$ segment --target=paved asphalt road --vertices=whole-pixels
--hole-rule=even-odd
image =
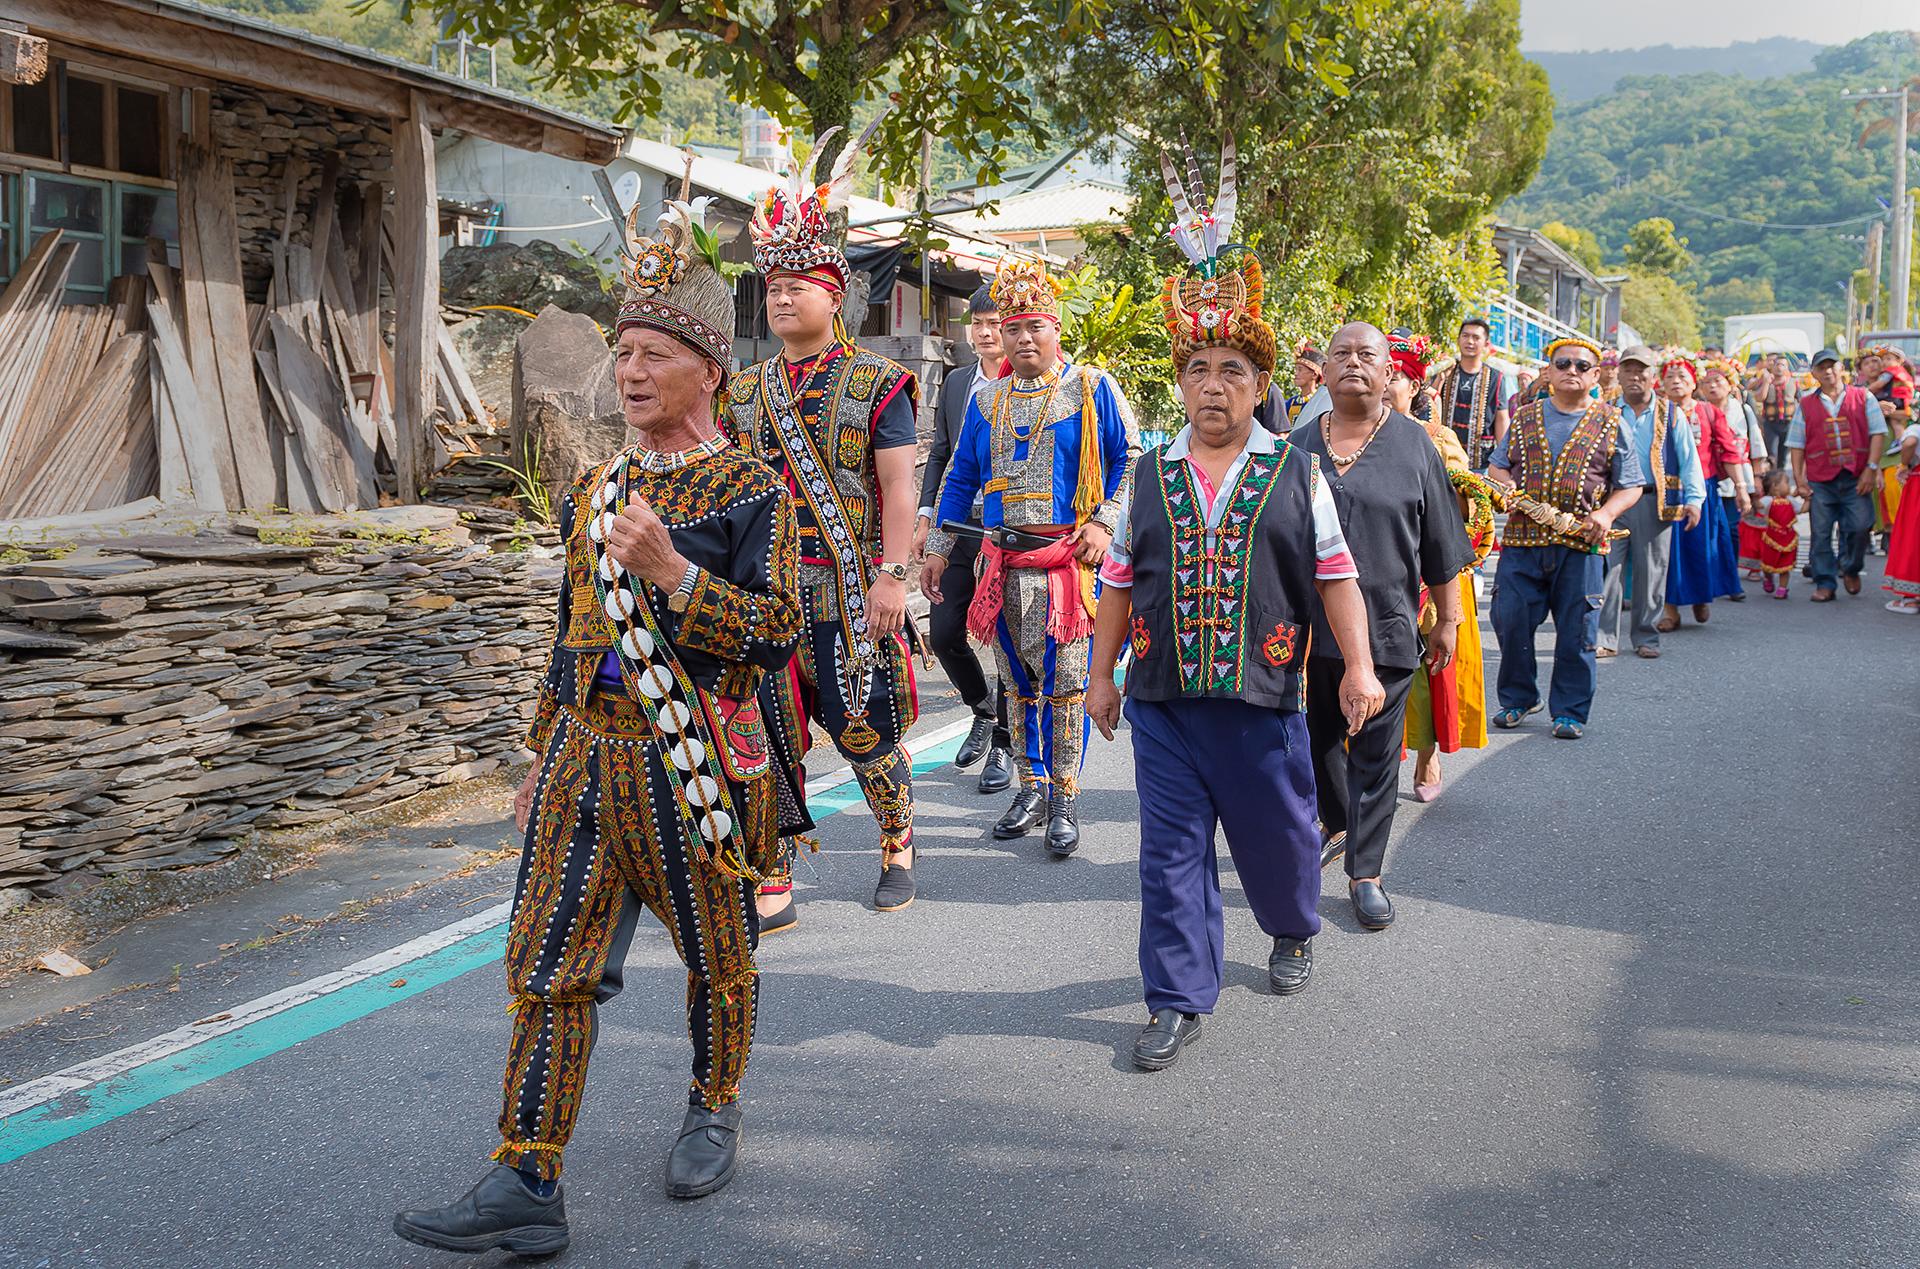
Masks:
[[[557,1263],[585,1266],[922,1265],[1912,1265],[1920,1262],[1920,938],[1913,789],[1920,728],[1920,622],[1884,613],[1875,594],[1812,606],[1796,598],[1716,604],[1710,626],[1669,635],[1664,660],[1603,662],[1597,711],[1585,742],[1552,741],[1538,721],[1450,764],[1446,795],[1428,809],[1403,801],[1389,876],[1401,919],[1389,933],[1363,934],[1329,875],[1313,987],[1285,1002],[1264,991],[1266,950],[1229,873],[1229,984],[1199,1043],[1165,1074],[1135,1073],[1126,1057],[1141,1017],[1136,969],[1136,811],[1126,744],[1094,743],[1079,856],[1049,863],[1036,840],[996,844],[985,829],[1001,805],[946,768],[920,780],[921,902],[897,915],[870,911],[872,822],[860,811],[830,819],[800,928],[764,948],[764,1006],[749,1076],[743,1168],[730,1190],[691,1205],[662,1196],[662,1164],[686,1081],[680,970],[657,926],[635,940],[625,996],[606,1008],[584,1116],[567,1161],[574,1245]],[[506,1024],[500,975],[490,966],[453,979],[0,1166],[0,1266],[439,1266],[475,1262],[398,1243],[387,1228],[396,1207],[457,1196],[492,1144]],[[375,917],[233,957],[174,991],[131,992],[73,1018],[0,1037],[0,1073],[31,1079],[382,950],[499,901],[499,869],[392,904]]]

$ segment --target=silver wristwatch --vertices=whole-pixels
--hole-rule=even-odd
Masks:
[[[669,611],[677,614],[685,612],[689,606],[697,583],[700,571],[698,566],[690,561],[677,588],[669,594],[666,601]]]

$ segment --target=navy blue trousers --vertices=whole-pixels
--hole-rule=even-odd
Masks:
[[[1501,653],[1496,685],[1502,709],[1530,709],[1540,701],[1535,643],[1536,630],[1551,615],[1557,635],[1548,698],[1551,716],[1587,723],[1595,688],[1598,611],[1603,595],[1605,557],[1564,546],[1508,546],[1501,549],[1491,604],[1491,621]]]
[[[1261,930],[1271,937],[1310,938],[1319,931],[1320,864],[1311,750],[1305,716],[1227,699],[1200,698],[1162,702],[1128,700],[1124,709],[1132,728],[1141,833],[1139,861],[1142,899],[1139,957],[1148,1011],[1171,1007],[1195,1015],[1213,1011],[1224,976],[1224,922],[1215,843],[1216,826],[1223,828],[1241,886]]]

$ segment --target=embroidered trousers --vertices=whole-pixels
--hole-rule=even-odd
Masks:
[[[1004,605],[996,627],[996,651],[1000,681],[1010,691],[1009,718],[1013,755],[1024,785],[1049,785],[1066,795],[1076,794],[1090,725],[1083,705],[1089,673],[1090,638],[1062,644],[1047,633],[1048,603],[1047,573],[1040,569],[1009,569],[1005,572]]]
[[[879,827],[883,857],[911,846],[913,818],[912,766],[901,739],[917,717],[917,685],[904,633],[880,642],[879,662],[850,677],[844,652],[845,636],[828,587],[808,585],[802,587],[803,608],[808,624],[796,654],[798,708],[802,738],[809,722],[818,723],[850,765]],[[761,885],[763,895],[790,891],[794,845],[789,841],[782,861]]]
[[[545,754],[518,877],[505,961],[513,1018],[495,1160],[551,1178],[559,1176],[563,1152],[576,1122],[596,1031],[596,1008],[621,991],[626,952],[642,907],[662,921],[687,969],[686,1015],[693,1056],[690,1102],[715,1107],[737,1100],[752,1038],[758,983],[754,960],[758,931],[751,882],[724,871],[689,847],[659,749],[636,705],[624,698],[595,693],[584,708],[563,707]],[[753,858],[768,858],[777,826],[771,779],[728,784]]]

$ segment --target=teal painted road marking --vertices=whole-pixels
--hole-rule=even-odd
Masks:
[[[395,965],[390,971],[293,1006],[165,1058],[157,1059],[23,1110],[0,1122],[0,1165],[4,1165],[248,1065],[487,966],[498,965],[505,951],[506,923],[502,922],[443,948]],[[808,801],[819,821],[862,801],[856,781],[849,780]],[[963,739],[956,735],[917,754],[912,768],[918,776],[948,763]]]

